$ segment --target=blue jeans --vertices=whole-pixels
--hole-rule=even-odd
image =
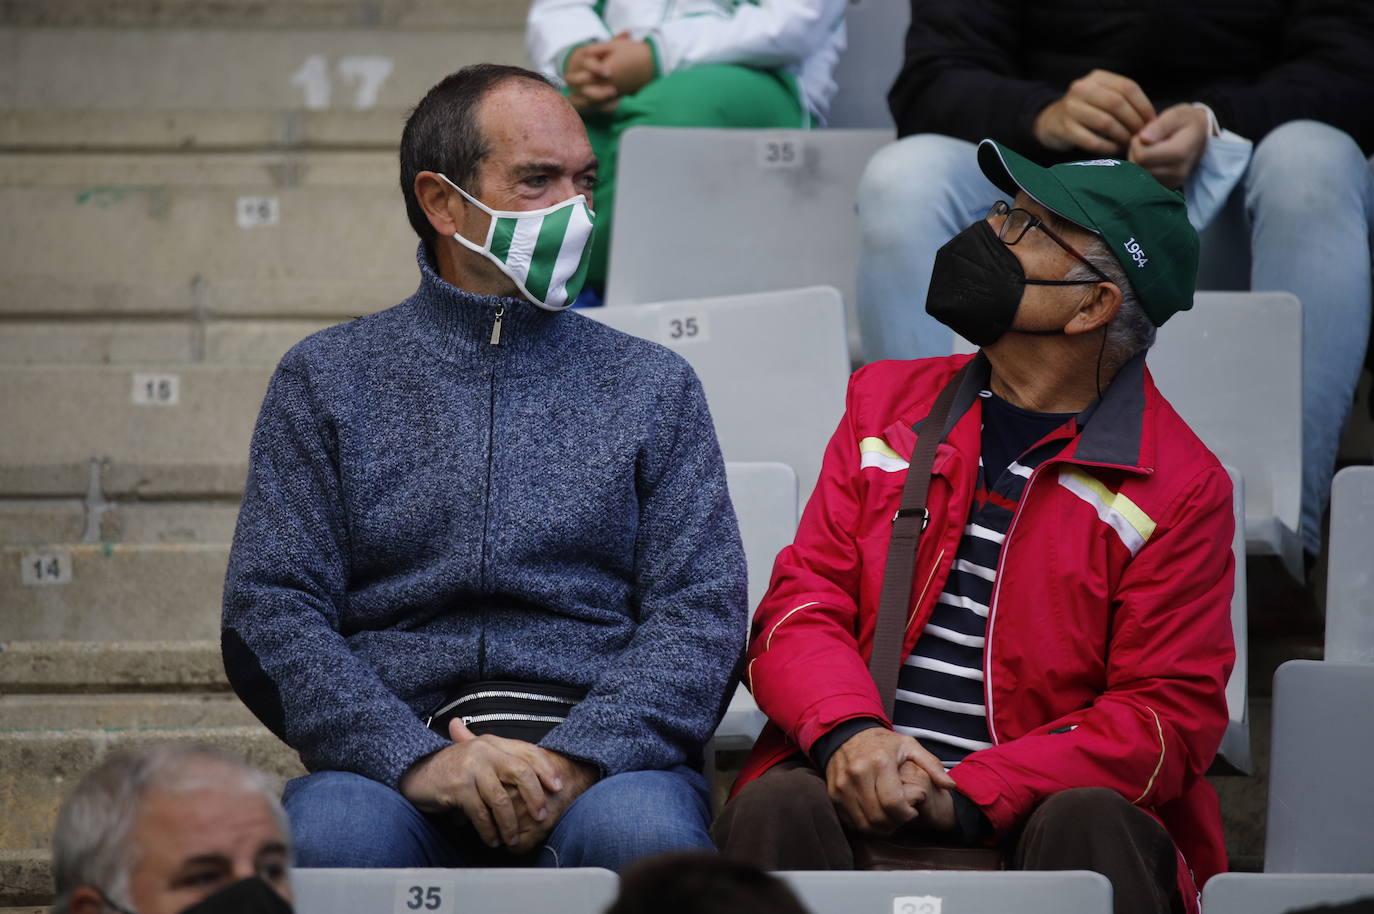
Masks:
[[[376,781],[349,772],[325,771],[294,779],[287,783],[282,801],[291,823],[297,867],[389,868],[486,866],[603,867],[617,871],[638,858],[672,851],[715,848],[709,836],[710,795],[702,774],[682,765],[670,770],[629,772],[602,779],[572,803],[551,831],[544,847],[522,856],[488,848],[458,816],[450,825],[422,814],[398,792]]]
[[[1273,130],[1256,147],[1249,168],[1222,213],[1204,233],[1198,288],[1292,291],[1303,303],[1304,449],[1301,538],[1305,552],[1319,552],[1322,522],[1342,430],[1347,420],[1369,336],[1371,303],[1371,226],[1374,222],[1374,170],[1346,133],[1316,121],[1294,121]],[[984,215],[992,201],[1005,197],[978,169],[974,144],[944,136],[926,134],[907,137],[879,151],[869,163],[858,188],[860,247],[856,304],[866,360],[948,355],[952,344],[952,333],[925,313],[925,299],[936,250],[959,231]]]

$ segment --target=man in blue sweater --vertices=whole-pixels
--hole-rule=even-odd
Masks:
[[[309,867],[523,865],[619,867],[640,855],[709,846],[709,790],[696,766],[734,685],[746,626],[745,565],[718,445],[701,388],[689,365],[669,351],[561,309],[575,298],[585,269],[596,164],[577,113],[540,75],[513,67],[479,64],[436,84],[412,113],[401,140],[401,184],[409,218],[419,237],[419,289],[397,307],[310,336],[286,354],[272,379],[252,442],[251,466],[227,577],[222,638],[225,666],[235,691],[270,729],[299,752],[310,774],[289,783],[284,797],[300,865]]]

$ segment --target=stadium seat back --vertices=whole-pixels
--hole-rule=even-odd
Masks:
[[[796,473],[801,497],[808,498],[818,475],[823,451],[843,411],[849,366],[845,351],[841,299],[834,288],[813,287],[786,291],[672,301],[632,308],[595,308],[580,312],[619,330],[662,343],[685,357],[702,381],[726,461],[777,461],[791,466]]]
[[[414,911],[418,914],[447,914],[459,911],[479,911],[483,914],[526,914],[533,911],[557,911],[561,914],[601,914],[618,893],[618,877],[609,870],[593,868],[548,869],[494,868],[480,869],[295,869],[291,875],[297,914],[336,914],[355,911],[399,912]]]
[[[727,463],[726,468],[731,495],[737,516],[748,566],[750,612],[754,611],[765,593],[777,553],[793,541],[798,517],[797,482],[795,472],[784,463]],[[715,749],[720,750],[743,750],[752,745],[767,720],[742,684],[737,689],[715,734]]]
[[[1340,904],[1358,899],[1374,897],[1374,874],[1312,874],[1226,873],[1215,876],[1207,882],[1202,894],[1202,914],[1285,914],[1318,906]]]
[[[768,130],[644,127],[627,130],[621,140],[614,230],[611,241],[606,300],[612,306],[820,285],[835,286],[852,317],[858,242],[855,196],[860,175],[873,153],[893,138],[892,130]],[[855,321],[849,319],[851,351],[857,354],[858,338]],[[755,341],[760,350],[768,346],[768,336]]]
[[[1374,542],[1374,466],[1355,466],[1341,470],[1334,478],[1331,496],[1326,611],[1325,660],[1374,662],[1374,565],[1370,565],[1371,546]]]
[[[1198,292],[1193,310],[1176,315],[1161,329],[1147,362],[1159,389],[1204,443],[1226,464],[1238,470],[1245,480],[1247,553],[1281,556],[1290,572],[1300,581],[1304,575],[1299,535],[1302,469],[1302,318],[1299,300],[1287,292]]]
[[[838,87],[829,107],[827,126],[838,128],[896,128],[887,103],[887,95],[903,64],[904,40],[910,20],[909,4],[890,0],[849,0],[846,16],[847,46],[840,56],[833,75]]]
[[[1295,660],[1280,665],[1273,680],[1273,724],[1264,869],[1276,873],[1374,873],[1374,793],[1369,784],[1370,763],[1374,750],[1374,664]]]
[[[789,465],[776,462],[735,462],[726,464],[727,479],[743,542],[748,567],[750,608],[755,609],[766,591],[774,560],[781,549],[792,542],[798,520],[797,475]]]
[[[778,872],[813,914],[853,914],[859,912],[902,914],[1002,914],[1013,911],[1023,914],[1108,914],[1112,909],[1112,887],[1102,874],[1080,871],[1040,872],[918,871],[810,872]]]
[[[1226,692],[1229,720],[1218,754],[1223,760],[1241,774],[1251,774],[1253,769],[1248,714],[1248,614],[1244,516],[1245,488],[1243,479],[1235,469],[1228,466],[1227,471],[1233,486],[1233,509],[1235,521],[1232,548],[1235,565],[1235,584],[1231,604],[1231,618],[1236,655],[1235,663],[1226,687]]]

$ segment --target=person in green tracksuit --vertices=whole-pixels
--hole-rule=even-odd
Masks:
[[[845,44],[844,15],[846,0],[534,0],[527,20],[526,45],[535,67],[559,85],[582,116],[600,167],[596,197],[597,220],[586,284],[599,291],[605,286],[616,177],[616,154],[621,133],[633,126],[800,128],[822,122],[836,87],[831,73]]]

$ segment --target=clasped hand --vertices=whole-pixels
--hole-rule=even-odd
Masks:
[[[1204,110],[1188,103],[1179,103],[1158,113],[1138,83],[1126,77],[1106,70],[1094,70],[1071,83],[1065,95],[1042,110],[1034,122],[1034,135],[1042,145],[1057,150],[1081,149],[1094,154],[1124,157],[1141,166],[1168,188],[1182,187],[1204,154],[1209,134],[1209,118]]]
[[[827,791],[833,803],[853,828],[867,834],[886,835],[907,824],[919,819],[924,827],[937,831],[947,831],[956,827],[952,791],[956,784],[938,759],[913,738],[882,728],[871,728],[860,732],[844,742],[829,760],[826,771]]]
[[[582,113],[605,113],[615,110],[623,96],[632,95],[654,78],[653,53],[647,42],[633,40],[626,31],[609,40],[580,46],[569,54],[565,71],[565,79],[570,89],[569,101]]]
[[[400,792],[424,813],[434,814],[450,812],[460,813],[471,823],[488,847],[504,846],[516,853],[526,853],[539,845],[573,801],[596,781],[596,771],[590,766],[524,741],[472,733],[457,717],[448,725],[453,744],[414,764],[399,781]]]

